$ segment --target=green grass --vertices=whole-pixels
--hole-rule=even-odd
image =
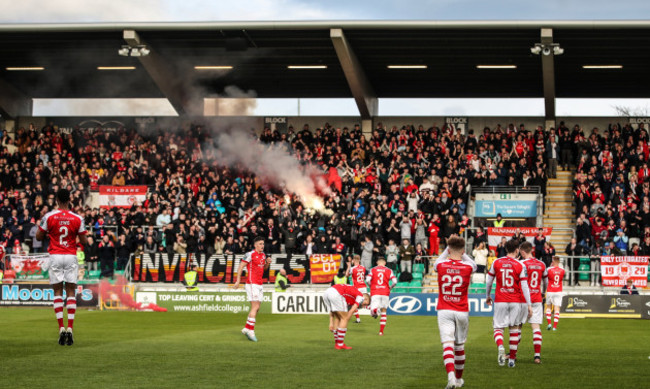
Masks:
[[[444,388],[446,380],[435,317],[389,317],[385,337],[377,336],[378,322],[368,317],[360,324],[351,324],[346,341],[354,350],[334,350],[332,336],[327,330],[327,316],[260,314],[256,331],[259,343],[251,343],[239,332],[245,321],[245,315],[198,313],[151,313],[79,311],[75,325],[75,346],[65,347],[57,345],[57,330],[53,312],[49,309],[2,308],[0,314],[4,330],[0,336],[0,387],[23,388],[251,388],[340,388],[344,387],[381,388]],[[542,365],[532,364],[532,334],[529,326],[525,326],[516,369],[497,367],[496,350],[492,340],[491,318],[473,317],[470,324],[465,375],[466,388],[601,388],[648,387],[650,378],[650,326],[646,320],[562,319],[557,333],[543,331]]]

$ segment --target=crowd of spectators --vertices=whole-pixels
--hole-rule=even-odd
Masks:
[[[345,257],[357,253],[372,264],[378,257],[386,257],[391,266],[410,269],[410,263],[422,262],[427,254],[436,254],[449,236],[471,226],[466,210],[471,187],[502,185],[539,186],[545,190],[548,172],[555,175],[552,160],[560,158],[555,139],[562,139],[561,132],[510,125],[463,132],[444,126],[395,126],[388,128],[379,123],[371,134],[363,134],[358,124],[338,129],[326,124],[319,128],[289,128],[285,134],[265,128],[251,141],[284,146],[303,166],[311,165],[336,178],[332,193],[323,200],[332,213],[323,214],[306,209],[294,195],[289,202],[285,194],[244,169],[218,164],[211,150],[215,139],[209,128],[197,125],[181,129],[169,128],[140,132],[130,129],[77,128],[64,132],[51,123],[42,128],[20,128],[14,133],[0,133],[0,243],[10,251],[43,252],[47,245],[33,240],[39,218],[55,207],[54,194],[61,186],[72,191],[72,208],[83,217],[92,238],[84,258],[93,267],[105,262],[107,275],[112,271],[110,256],[116,259],[118,269],[123,268],[131,252],[146,252],[239,254],[251,249],[254,236],[265,236],[269,254],[284,251],[294,254],[339,253]],[[127,208],[89,208],[89,195],[101,185],[148,185],[147,200]],[[641,196],[649,190],[638,173],[633,182],[629,168],[619,172],[616,156],[612,174],[623,175],[625,193]],[[594,181],[595,173],[603,170],[580,157],[578,163],[586,175],[577,182],[604,186],[605,181]],[[621,226],[618,209],[610,218],[629,236],[640,236],[632,231],[633,219]],[[580,153],[599,156],[603,153],[579,143]],[[602,144],[617,147],[613,140],[628,136],[620,131]],[[611,198],[607,206],[618,205]],[[621,191],[608,184],[613,193]],[[589,217],[593,208],[588,203]]]
[[[566,254],[578,256],[591,256],[593,271],[598,264],[598,258],[602,255],[650,255],[650,181],[648,133],[643,124],[634,129],[631,125],[610,124],[607,129],[601,132],[597,127],[588,132],[577,126],[572,129],[560,128],[560,143],[570,149],[572,157],[565,161],[578,166],[573,186],[575,197],[575,212],[577,220],[575,240],[566,247]],[[590,282],[597,285],[598,281],[595,276]]]

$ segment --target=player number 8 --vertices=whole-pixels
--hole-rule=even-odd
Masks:
[[[539,273],[537,272],[532,272],[530,275],[530,284],[531,288],[537,288],[539,285]]]

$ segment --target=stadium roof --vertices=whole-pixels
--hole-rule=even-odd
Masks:
[[[376,21],[323,21],[316,22],[129,23],[125,24],[32,24],[0,25],[0,105],[6,114],[25,115],[25,101],[34,98],[84,98],[167,97],[178,111],[187,113],[190,101],[223,93],[226,86],[234,85],[243,90],[254,90],[258,97],[355,97],[363,117],[373,116],[377,97],[546,97],[548,118],[550,99],[557,97],[647,97],[650,78],[650,21]],[[142,57],[120,56],[117,50],[126,45],[144,44],[152,53]],[[551,48],[558,43],[564,54],[547,56],[530,53],[537,42]],[[233,66],[227,70],[196,70],[194,66]],[[106,66],[134,66],[134,70],[97,70]],[[584,65],[619,65],[623,68],[585,69]],[[390,69],[388,65],[421,65],[421,69]],[[320,65],[321,69],[289,69],[289,65]],[[511,65],[504,69],[478,69],[477,65]],[[43,67],[41,71],[6,70],[14,67]]]

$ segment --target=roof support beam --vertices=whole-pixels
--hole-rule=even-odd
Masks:
[[[32,116],[32,99],[26,96],[12,85],[0,77],[0,114],[6,118],[15,118],[21,116]]]
[[[330,29],[330,34],[335,50],[351,91],[359,110],[362,119],[370,119],[377,115],[378,107],[378,101],[373,89],[355,54],[345,36],[342,29],[336,28]]]
[[[554,51],[551,49],[548,55],[541,54],[543,85],[546,127],[555,126],[556,110],[556,100],[554,65]],[[550,28],[541,28],[541,44],[550,48],[553,41],[553,30]],[[552,121],[553,125],[549,125]]]
[[[203,108],[203,101],[200,97],[193,101],[193,97],[187,87],[183,83],[182,78],[177,76],[161,55],[143,41],[135,30],[123,30],[123,38],[126,43],[131,46],[146,45],[150,52],[148,55],[138,57],[139,61],[162,93],[169,101],[179,115],[200,116],[204,115]]]

